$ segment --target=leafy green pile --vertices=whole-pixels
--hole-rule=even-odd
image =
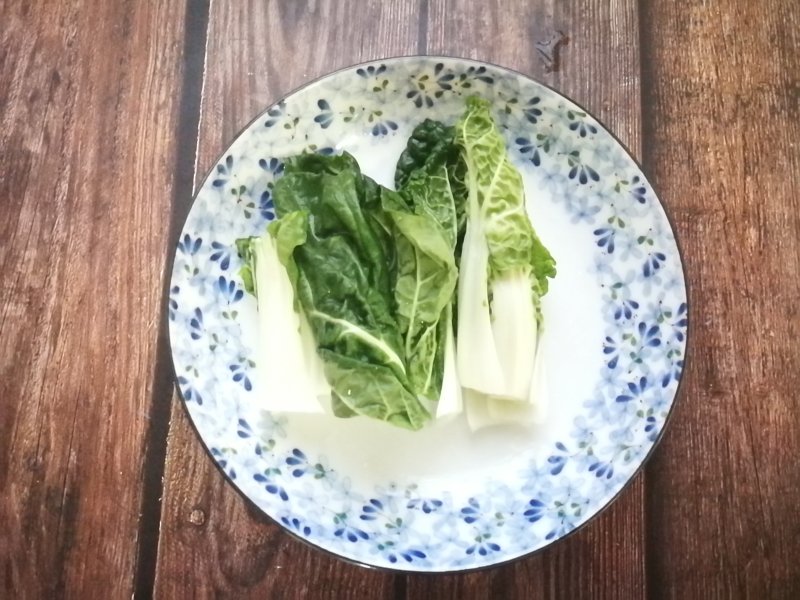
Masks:
[[[416,431],[436,414],[459,411],[461,385],[486,396],[486,402],[529,399],[540,315],[540,298],[547,290],[547,278],[555,275],[554,261],[535,234],[526,213],[521,177],[509,160],[486,101],[470,97],[464,117],[453,127],[428,119],[416,127],[396,167],[396,192],[380,186],[363,174],[352,155],[327,156],[305,154],[288,159],[273,194],[278,219],[270,224],[265,236],[236,241],[244,263],[241,273],[248,290],[258,295],[260,319],[269,310],[271,327],[284,327],[287,322],[298,331],[298,340],[267,357],[274,392],[316,394],[322,406],[329,394],[332,412],[339,417],[363,415]],[[291,381],[321,371],[325,380],[299,391]],[[286,269],[273,283],[277,261]],[[453,333],[458,311],[458,341]],[[264,324],[260,335],[270,335]]]

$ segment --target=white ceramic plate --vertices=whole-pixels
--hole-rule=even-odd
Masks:
[[[369,565],[416,571],[453,571],[489,566],[527,554],[562,538],[606,507],[638,470],[657,441],[674,400],[683,365],[687,324],[686,292],[680,256],[664,209],[636,163],[614,137],[581,108],[552,90],[517,73],[475,61],[437,57],[405,57],[366,64],[333,73],[293,93],[253,121],[229,147],[203,183],[181,234],[174,262],[169,302],[170,341],[178,385],[196,430],[223,472],[248,499],[296,536],[337,555]],[[282,159],[305,150],[353,153],[366,173],[384,185],[392,184],[394,165],[413,127],[426,117],[453,123],[471,93],[491,99],[513,159],[523,174],[529,206],[538,233],[558,262],[558,273],[543,304],[547,328],[542,341],[549,369],[550,408],[547,422],[531,429],[506,427],[470,433],[464,418],[411,433],[373,420],[272,414],[264,410],[264,386],[255,360],[256,303],[243,291],[234,239],[261,233],[274,214],[270,188],[282,169]]]

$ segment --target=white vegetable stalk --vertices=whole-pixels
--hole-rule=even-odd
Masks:
[[[461,261],[461,268],[458,286],[458,312],[457,355],[458,375],[462,386],[488,394],[501,393],[505,391],[505,376],[497,354],[492,327],[488,293],[488,247],[479,218],[470,218],[467,223]]]
[[[445,344],[444,366],[442,386],[438,403],[436,410],[436,418],[439,419],[460,414],[463,409],[462,391],[457,372],[455,342],[453,329],[452,326],[448,328]],[[451,316],[451,310],[447,310],[446,315],[449,324],[452,322]]]
[[[468,219],[462,254],[458,293],[459,316],[458,320],[457,361],[458,377],[464,389],[462,402],[470,428],[474,431],[491,425],[542,422],[546,413],[546,390],[543,383],[544,371],[542,353],[538,351],[540,342],[536,312],[529,274],[521,270],[489,281],[489,252],[480,217]],[[492,294],[491,307],[489,300],[490,285]]]
[[[464,389],[464,406],[469,427],[473,432],[487,427],[508,424],[541,424],[546,420],[548,409],[548,391],[545,373],[545,367],[544,352],[537,352],[533,372],[528,401],[522,402],[479,393],[468,389]]]
[[[259,314],[258,365],[261,379],[269,391],[264,400],[266,410],[277,412],[324,413],[323,405],[330,397],[331,389],[324,376],[321,360],[318,356],[309,325],[304,316],[297,313],[294,308],[294,291],[284,266],[280,263],[274,239],[267,233],[254,242],[255,271],[254,275]],[[259,289],[259,282],[265,282],[265,288]]]
[[[504,388],[490,392],[499,397],[520,401],[528,401],[538,340],[538,329],[532,297],[530,280],[526,273],[515,273],[492,281],[492,331],[498,359],[504,374]]]

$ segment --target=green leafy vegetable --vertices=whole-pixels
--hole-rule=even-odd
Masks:
[[[452,301],[457,278],[457,271],[452,247],[442,226],[425,213],[413,213],[400,194],[385,189],[383,197],[383,209],[393,222],[398,264],[394,289],[398,324],[404,339],[404,351],[409,367],[409,376],[415,390],[419,395],[434,401],[438,400],[444,372],[444,356],[443,331],[440,320]]]
[[[360,414],[411,429],[419,429],[430,416],[416,394],[409,378],[403,340],[394,311],[393,275],[396,262],[394,241],[381,206],[381,188],[361,174],[354,159],[347,154],[336,157],[304,155],[287,160],[283,177],[275,183],[274,198],[279,219],[271,232],[280,241],[284,220],[304,220],[305,241],[295,246],[290,257],[280,257],[289,270],[296,267],[295,294],[311,326],[327,379],[334,392],[333,410],[340,415]]]
[[[467,192],[464,181],[466,166],[454,141],[455,129],[431,120],[425,120],[415,128],[398,162],[394,180],[405,204],[393,210],[384,203],[384,209],[392,215],[397,229],[398,275],[395,292],[401,316],[400,323],[406,342],[406,351],[417,391],[430,400],[439,401],[443,394],[453,394],[459,389],[454,366],[453,323],[458,247],[464,229]],[[404,203],[394,201],[396,206]]]
[[[382,187],[362,174],[352,155],[328,156],[305,154],[286,159],[283,177],[276,182],[273,195],[278,219],[269,225],[267,237],[237,240],[237,248],[244,262],[240,274],[246,290],[258,296],[262,338],[271,336],[263,345],[279,355],[278,339],[295,335],[286,357],[282,356],[266,370],[281,393],[329,399],[332,412],[339,417],[365,416],[413,430],[421,428],[430,417],[429,407],[436,406],[437,417],[462,412],[461,385],[468,389],[467,405],[472,408],[471,425],[505,419],[525,419],[543,412],[530,401],[535,394],[532,377],[544,368],[537,353],[541,298],[555,272],[555,262],[534,231],[526,210],[522,178],[510,161],[486,101],[470,97],[465,114],[454,127],[427,119],[415,128],[396,166],[396,192]],[[302,379],[304,371],[310,375],[310,385],[294,385],[287,373]],[[270,286],[269,294],[259,294],[259,281]],[[310,411],[316,405],[310,401],[302,405]]]
[[[457,350],[459,376],[461,384],[490,396],[529,401],[540,318],[540,298],[547,290],[547,278],[555,276],[555,262],[535,233],[526,211],[522,178],[509,159],[504,140],[493,121],[488,102],[476,97],[467,99],[467,111],[456,126],[456,143],[461,147],[467,167],[467,185],[469,193],[466,231],[461,260],[458,299],[459,308]]]
[[[257,355],[261,379],[270,383],[270,403],[274,410],[290,410],[294,412],[320,412],[330,396],[331,389],[324,375],[311,330],[305,317],[295,301],[292,279],[296,278],[297,270],[291,263],[283,264],[282,258],[291,255],[293,248],[305,241],[305,212],[296,212],[295,216],[272,224],[274,230],[280,233],[274,238],[270,235],[242,239],[237,241],[239,251],[246,261],[240,272],[248,290],[257,297],[259,313],[259,340]]]
[[[455,143],[455,128],[434,120],[426,119],[415,128],[407,143],[406,148],[399,158],[395,174],[396,189],[403,190],[414,208],[426,212],[446,229],[450,235],[454,235],[455,245],[463,235],[466,217],[466,201],[468,193],[466,185],[466,166],[461,150]]]

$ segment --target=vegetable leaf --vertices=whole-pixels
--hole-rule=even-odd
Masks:
[[[338,414],[353,412],[418,430],[430,416],[416,396],[407,371],[403,339],[394,312],[393,274],[396,270],[396,252],[389,221],[381,212],[381,188],[370,179],[362,175],[354,159],[346,153],[341,156],[302,155],[286,161],[284,175],[275,184],[274,199],[280,223],[286,220],[293,226],[305,222],[305,240],[291,251],[290,258],[281,250],[281,260],[288,270],[296,268],[296,273],[290,273],[296,297],[311,325],[327,378],[335,395],[334,408]],[[283,225],[275,225],[270,229],[282,250]],[[289,241],[298,239],[298,233],[292,229]]]
[[[442,385],[444,340],[439,323],[442,312],[452,303],[457,277],[457,272],[452,243],[439,223],[428,215],[412,213],[400,194],[384,189],[383,205],[395,228],[398,267],[394,287],[398,324],[404,337],[404,349],[409,368],[409,377],[416,392],[432,400],[437,400]]]
[[[536,235],[526,210],[522,177],[509,158],[504,139],[492,118],[489,102],[477,97],[467,99],[467,109],[456,127],[456,142],[462,149],[467,166],[468,216],[460,272],[458,299],[458,368],[460,380],[464,386],[491,396],[522,401],[530,400],[534,364],[538,347],[539,324],[541,320],[540,298],[548,289],[548,277],[555,276],[555,261]]]
[[[489,249],[489,265],[495,275],[521,270],[527,273],[532,270],[540,294],[546,293],[548,285],[547,278],[555,276],[555,261],[536,235],[525,209],[524,190],[520,173],[512,164],[506,151],[504,138],[499,134],[491,115],[489,102],[476,96],[467,99],[467,111],[457,127],[457,142],[462,146],[468,166],[468,178],[471,201],[476,202],[484,225],[484,231]]]

